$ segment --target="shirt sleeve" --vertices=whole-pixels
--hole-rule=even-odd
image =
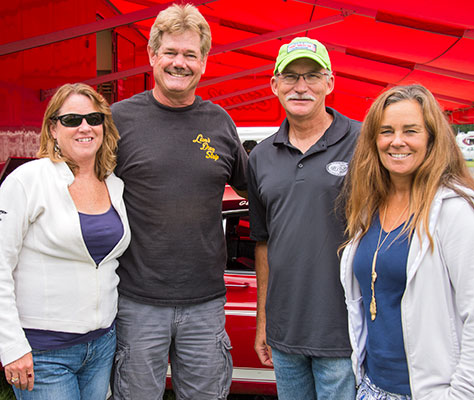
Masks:
[[[251,231],[250,236],[253,240],[260,241],[266,241],[269,235],[268,234],[266,222],[266,209],[259,194],[258,186],[256,178],[255,159],[252,154],[250,158],[248,168],[248,196],[249,204],[250,226]]]
[[[22,329],[16,303],[14,276],[23,242],[24,237],[28,229],[29,223],[27,208],[27,197],[23,186],[15,177],[10,175],[3,183],[0,189],[0,311],[0,360],[3,365],[11,363],[31,351],[31,348]]]

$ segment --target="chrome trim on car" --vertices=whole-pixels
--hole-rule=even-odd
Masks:
[[[225,310],[225,315],[243,316],[250,317],[256,317],[256,310]]]
[[[253,271],[235,270],[234,270],[226,270],[225,273],[227,275],[238,275],[255,276],[257,272]]]
[[[250,382],[254,382],[275,383],[276,381],[275,374],[273,369],[265,368],[249,368],[233,367],[232,379],[233,381]],[[171,377],[171,369],[170,364],[168,364],[167,377]]]
[[[238,381],[257,382],[261,382],[272,383],[276,382],[275,374],[273,369],[263,368],[246,368],[234,367],[232,376],[233,380]]]
[[[248,208],[244,208],[240,209],[224,210],[222,212],[223,217],[224,216],[238,214],[244,214],[249,212]]]

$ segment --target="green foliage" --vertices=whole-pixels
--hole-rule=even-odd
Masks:
[[[14,392],[11,387],[7,382],[4,375],[3,371],[0,371],[0,400],[15,400]],[[229,395],[228,400],[277,400],[277,398],[272,396],[265,396],[243,395]],[[167,390],[164,395],[163,400],[175,400],[175,396],[172,390]]]
[[[468,124],[464,125],[452,125],[455,132],[465,132],[474,131],[474,124]]]
[[[0,374],[0,400],[14,400],[15,398],[13,391],[11,387],[7,382],[3,371],[1,371]]]
[[[173,391],[169,390],[171,391],[166,390],[164,395],[163,400],[175,400],[175,396]]]

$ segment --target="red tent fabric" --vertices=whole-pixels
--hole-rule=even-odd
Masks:
[[[453,123],[474,123],[474,0],[452,0],[448,2],[394,0],[239,0],[188,0],[197,5],[210,23],[213,37],[213,44],[206,71],[197,93],[225,107],[239,126],[278,125],[284,116],[278,101],[270,91],[269,84],[274,61],[280,46],[297,36],[308,36],[323,42],[328,48],[336,78],[336,89],[328,99],[328,105],[353,118],[361,120],[375,97],[388,87],[401,84],[421,83],[432,91]],[[149,30],[159,9],[171,3],[159,0],[87,0],[79,7],[74,0],[51,0],[43,2],[13,0],[0,6],[5,26],[11,26],[10,19],[16,17],[15,32],[0,36],[0,69],[13,77],[0,82],[0,92],[10,84],[30,97],[33,89],[42,102],[34,119],[39,120],[45,101],[60,83],[80,80],[113,91],[112,102],[153,86],[146,53]],[[96,33],[112,29],[115,47],[113,68],[100,75],[95,67]],[[5,125],[25,124],[24,117]],[[42,13],[49,16],[49,24],[37,15]],[[62,14],[53,16],[56,7],[61,7]],[[18,17],[24,22],[27,17],[33,24],[18,23]],[[25,59],[36,63],[25,68]],[[36,76],[33,65],[43,73]]]

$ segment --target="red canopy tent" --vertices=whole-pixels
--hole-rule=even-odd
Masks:
[[[474,124],[474,0],[452,0],[448,2],[394,0],[187,0],[199,8],[211,25],[213,43],[206,70],[197,93],[223,106],[240,126],[277,126],[285,116],[270,90],[269,83],[275,58],[281,44],[297,36],[309,36],[323,42],[328,48],[336,78],[336,88],[326,103],[353,118],[362,119],[374,98],[387,87],[400,84],[421,83],[432,91],[453,123]],[[157,13],[171,3],[160,0],[86,0],[79,2],[72,0],[11,0],[0,5],[0,130],[38,129],[47,100],[58,86],[66,82],[82,81],[94,85],[113,102],[152,87],[153,81],[146,53],[149,30]]]

